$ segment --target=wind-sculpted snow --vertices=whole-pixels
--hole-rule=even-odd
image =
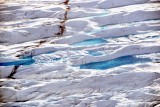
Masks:
[[[9,0],[0,2],[0,74],[0,97],[0,107],[159,107],[160,105],[160,32],[160,4],[158,0],[76,0]]]

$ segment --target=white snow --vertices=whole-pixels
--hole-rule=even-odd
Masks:
[[[88,0],[70,0],[66,4],[67,0],[9,0],[0,2],[0,9],[1,13],[0,18],[0,83],[0,102],[1,100],[0,106],[5,107],[160,107],[160,5],[158,0]],[[115,66],[117,58],[126,57],[129,56],[134,56],[138,58],[145,58],[149,61],[129,64],[125,63],[119,66]],[[106,64],[111,64],[109,69],[81,69],[81,65],[87,64],[100,63],[104,61],[110,61]]]

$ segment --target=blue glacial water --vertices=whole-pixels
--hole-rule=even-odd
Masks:
[[[103,53],[99,51],[88,51],[88,55],[89,54],[93,56],[98,56],[103,55]]]
[[[16,66],[21,65],[25,65],[25,66],[33,64],[44,63],[54,63],[52,62],[57,61],[61,59],[61,58],[47,59],[40,59],[32,57],[33,58],[28,57],[24,59],[19,59],[18,61],[6,62],[0,62],[0,66],[14,66],[15,65]]]
[[[130,64],[143,63],[147,62],[151,62],[152,60],[148,58],[143,58],[132,56],[123,56],[125,57],[120,57],[112,60],[100,62],[96,62],[87,64],[84,64],[80,66],[80,69],[92,69],[103,70],[111,68],[120,66]]]
[[[16,65],[14,66],[22,65],[26,65],[27,66],[28,65],[42,63],[54,63],[52,62],[57,61],[61,59],[62,58],[47,58],[46,56],[46,58],[41,55],[45,55],[43,54],[40,55],[32,56],[33,57],[30,56],[22,58],[16,61],[6,62],[0,62],[0,66],[12,66]],[[51,54],[55,52],[49,52],[44,54],[48,55],[46,54]]]
[[[21,59],[17,61],[7,62],[0,62],[0,66],[10,66],[17,65],[15,66],[22,65],[30,65],[36,62],[32,59],[30,58],[28,59]]]
[[[73,44],[71,45],[74,46],[79,47],[84,46],[88,46],[95,45],[102,44],[106,43],[106,40],[101,38],[95,38],[97,39],[92,39],[84,40],[84,41]]]

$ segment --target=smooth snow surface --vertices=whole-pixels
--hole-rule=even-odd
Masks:
[[[0,107],[160,107],[160,5],[159,0],[2,0],[0,3],[0,83]]]

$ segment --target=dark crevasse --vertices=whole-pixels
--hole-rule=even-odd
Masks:
[[[103,70],[119,66],[130,64],[143,63],[147,62],[151,62],[152,60],[148,58],[142,58],[134,56],[122,56],[124,57],[120,57],[112,60],[100,62],[95,62],[87,64],[80,65],[80,68],[83,69],[92,69]]]

